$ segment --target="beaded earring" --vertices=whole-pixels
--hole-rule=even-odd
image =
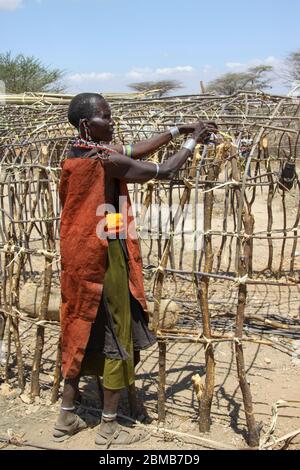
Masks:
[[[83,119],[80,119],[79,124],[79,137],[84,140],[86,141],[90,141],[92,140],[91,137],[89,130],[86,123]],[[82,128],[83,126],[84,135],[82,135]]]

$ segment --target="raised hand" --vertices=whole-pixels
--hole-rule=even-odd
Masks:
[[[219,130],[218,129],[217,125],[213,122],[208,121],[210,122],[199,121],[195,127],[192,137],[199,143],[207,144],[209,142],[211,135],[215,133]]]
[[[217,126],[214,122],[210,121],[203,121],[201,120],[193,123],[189,123],[180,125],[177,126],[180,132],[180,134],[185,135],[187,135],[193,133],[198,129],[201,124],[205,125],[213,129],[210,131],[213,133],[217,132]]]

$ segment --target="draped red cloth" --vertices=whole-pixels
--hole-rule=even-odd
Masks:
[[[64,378],[75,378],[79,373],[91,330],[92,324],[96,317],[102,294],[104,276],[106,271],[108,242],[106,237],[100,238],[99,231],[106,225],[104,208],[105,200],[105,174],[104,163],[101,159],[81,158],[70,158],[62,161],[62,171],[59,190],[59,194],[62,207],[60,231],[61,273],[61,307],[60,312],[62,347],[62,370]],[[143,283],[142,266],[139,243],[135,233],[134,220],[131,210],[131,205],[126,183],[120,181],[120,196],[122,196],[121,210],[124,220],[128,222],[125,226],[128,256],[129,278],[129,286],[131,294],[138,300],[145,311],[147,310]]]

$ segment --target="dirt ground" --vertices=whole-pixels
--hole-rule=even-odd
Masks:
[[[247,432],[242,398],[238,383],[233,346],[229,343],[218,344],[215,349],[216,369],[215,391],[212,408],[212,430],[206,435],[200,435],[198,428],[198,404],[192,386],[192,376],[196,374],[204,375],[204,350],[200,344],[170,343],[168,347],[167,362],[166,405],[167,413],[166,426],[168,433],[157,426],[157,400],[158,352],[156,347],[142,354],[142,360],[137,370],[137,388],[153,421],[148,427],[150,438],[144,444],[132,445],[132,449],[163,449],[182,450],[216,448],[245,448]],[[261,426],[262,443],[267,435],[275,412],[274,404],[281,400],[273,438],[279,438],[300,428],[300,386],[299,283],[292,287],[249,286],[246,315],[259,315],[265,318],[279,317],[291,322],[298,322],[298,333],[291,338],[280,331],[264,331],[256,325],[245,324],[245,334],[272,341],[274,347],[246,342],[244,348],[248,380],[251,386],[256,419]],[[27,390],[20,398],[18,394],[15,363],[11,367],[10,386],[0,385],[0,438],[14,435],[26,440],[35,448],[39,446],[63,449],[95,449],[94,439],[97,425],[101,415],[100,405],[95,378],[84,378],[81,382],[81,389],[84,395],[83,406],[77,411],[89,422],[89,427],[64,443],[59,444],[52,441],[52,429],[59,410],[59,402],[53,406],[50,401],[58,328],[46,328],[46,337],[41,374],[41,397],[30,403]],[[236,313],[237,289],[228,284],[217,281],[210,284],[210,303],[213,325],[216,330],[230,334],[234,333],[234,318],[220,320],[219,314]],[[172,297],[182,305],[181,325],[186,325],[188,313],[196,308],[194,288],[191,283],[175,285],[172,278],[166,278],[163,296]],[[29,323],[22,323],[22,345],[25,356],[26,374],[29,383],[35,331]],[[254,270],[259,271],[266,267],[268,259],[267,241],[255,240],[254,245]],[[255,202],[254,210],[256,222],[255,229],[266,230],[266,202],[264,197]],[[298,201],[293,194],[287,196],[288,227],[294,223]],[[274,202],[274,228],[282,227],[281,199],[277,195]],[[216,208],[214,214],[214,230],[222,228],[222,201],[216,197]],[[274,270],[280,263],[281,240],[274,243]],[[288,240],[286,247],[283,269],[289,269],[292,241]],[[185,268],[191,268],[193,255],[187,250],[184,255]],[[128,415],[127,399],[124,393],[119,414]],[[290,445],[291,449],[300,449],[300,435]],[[295,262],[295,273],[299,272],[300,258],[297,252]],[[228,253],[225,249],[221,267],[226,267]],[[6,449],[17,449],[15,445],[9,444]],[[194,319],[194,325],[201,327],[198,320]],[[220,245],[214,244],[214,254]],[[157,266],[156,260],[152,259],[153,265]]]
[[[216,372],[215,393],[212,409],[212,425],[210,433],[203,435],[199,434],[197,420],[197,402],[192,388],[191,377],[197,373],[203,374],[203,349],[194,344],[172,344],[168,346],[167,379],[167,417],[166,428],[183,434],[179,436],[159,430],[156,423],[158,353],[156,347],[144,354],[137,372],[137,386],[149,413],[154,418],[149,429],[150,439],[142,444],[132,445],[131,449],[171,449],[176,450],[205,449],[218,446],[196,438],[201,438],[216,441],[221,448],[245,448],[246,426],[241,394],[238,385],[234,354],[231,345],[223,344],[216,347]],[[4,437],[12,432],[26,440],[37,448],[38,446],[62,449],[95,449],[94,439],[101,412],[96,383],[92,377],[81,382],[81,389],[84,394],[83,406],[77,410],[89,423],[90,427],[63,443],[52,442],[52,430],[59,408],[59,403],[50,405],[50,390],[43,386],[41,397],[31,404],[23,402],[28,398],[26,394],[16,398],[16,388],[9,389],[2,384],[0,398],[0,436]],[[286,403],[280,409],[274,437],[280,437],[300,428],[300,398],[299,394],[300,374],[300,360],[296,355],[290,356],[267,346],[247,344],[245,349],[248,377],[251,386],[257,422],[262,424],[262,437],[266,434],[270,426],[272,405],[283,399]],[[119,414],[128,415],[126,396],[123,396]],[[300,436],[293,443],[290,448],[300,450]],[[15,449],[17,446],[9,445],[6,449]]]

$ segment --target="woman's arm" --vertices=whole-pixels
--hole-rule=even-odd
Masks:
[[[189,139],[189,145],[185,146],[165,162],[159,165],[149,162],[140,162],[127,158],[121,155],[111,155],[107,161],[104,161],[105,169],[108,175],[113,178],[121,179],[128,183],[143,183],[154,178],[162,180],[172,179],[180,168],[186,161],[188,157],[192,154],[197,142],[206,142],[212,132],[216,131],[216,126],[214,125],[207,126],[202,123],[199,123],[191,138],[193,139]]]
[[[177,127],[178,131],[178,135],[187,135],[193,132],[199,124],[199,122],[196,123],[186,124],[176,126],[173,128],[160,134],[155,135],[149,139],[140,141],[134,144],[130,145],[131,149],[129,150],[128,146],[122,146],[120,143],[111,147],[120,154],[124,154],[123,147],[127,148],[127,156],[129,156],[128,153],[131,153],[130,157],[134,159],[142,158],[147,156],[161,147],[168,144],[173,138],[171,131],[174,128],[174,133],[176,138],[176,133],[175,129]]]

